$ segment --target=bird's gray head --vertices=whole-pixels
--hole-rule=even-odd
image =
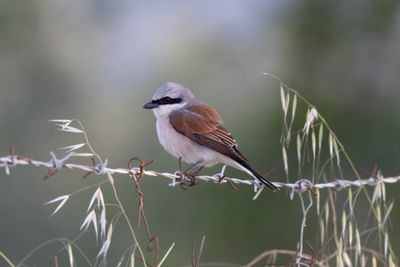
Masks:
[[[152,100],[144,105],[143,108],[148,109],[153,109],[154,113],[157,118],[167,115],[176,110],[182,107],[191,100],[195,98],[193,94],[186,88],[182,85],[172,82],[168,82],[161,85],[157,90],[153,96]]]

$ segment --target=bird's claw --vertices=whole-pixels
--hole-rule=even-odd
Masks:
[[[174,179],[174,184],[177,183],[181,186],[182,189],[186,190],[188,189],[187,186],[192,187],[198,184],[196,181],[196,178],[197,172],[195,173],[188,173],[177,171],[174,174],[178,177]],[[188,184],[187,182],[188,180]]]

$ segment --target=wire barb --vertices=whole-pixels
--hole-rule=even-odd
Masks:
[[[13,153],[9,155],[0,157],[0,168],[3,168],[8,176],[10,173],[10,168],[18,166],[29,165],[37,167],[45,167],[49,169],[48,173],[43,179],[51,177],[63,168],[80,170],[98,175],[110,174],[126,174],[138,177],[146,176],[161,177],[169,179],[173,182],[180,178],[178,173],[159,172],[152,170],[145,170],[146,167],[154,161],[142,162],[137,158],[130,159],[129,168],[107,168],[108,161],[106,160],[102,163],[91,165],[68,163],[68,160],[75,156],[74,152],[67,153],[63,158],[58,159],[54,152],[50,152],[52,158],[48,161],[42,161],[34,160],[28,157],[18,156]],[[315,193],[315,190],[322,189],[332,189],[339,191],[351,187],[355,187],[370,186],[375,187],[381,184],[391,184],[400,182],[400,176],[386,177],[371,177],[364,179],[335,179],[329,182],[324,183],[314,184],[309,180],[304,178],[292,183],[273,182],[279,188],[286,188],[291,190],[291,199],[297,193],[303,193],[307,191],[311,191]],[[200,181],[207,182],[211,181],[217,184],[222,184],[227,183],[232,187],[239,184],[252,186],[255,193],[259,192],[260,185],[255,181],[229,177],[225,177],[221,180],[219,176],[198,175],[195,180]],[[137,168],[132,164],[135,160],[140,162]]]

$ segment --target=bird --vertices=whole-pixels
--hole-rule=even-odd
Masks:
[[[166,151],[174,157],[185,162],[201,168],[206,167],[211,167],[217,164],[224,164],[223,171],[226,165],[230,166],[245,172],[262,183],[265,186],[275,191],[277,187],[256,171],[247,158],[238,150],[238,146],[236,141],[228,130],[223,127],[223,121],[220,114],[211,106],[197,99],[190,90],[180,84],[172,82],[166,82],[159,87],[154,94],[151,101],[145,104],[142,108],[152,110],[156,119],[156,126],[158,138],[160,143]]]

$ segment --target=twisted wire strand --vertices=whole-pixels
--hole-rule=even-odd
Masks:
[[[53,152],[50,152],[52,158],[48,161],[43,161],[35,160],[31,158],[22,156],[11,155],[0,157],[0,168],[4,169],[6,174],[10,175],[11,169],[17,166],[31,165],[37,167],[43,167],[53,171],[57,171],[63,168],[79,170],[87,172],[91,172],[96,175],[111,174],[123,174],[127,175],[138,174],[140,173],[140,167],[133,167],[132,169],[124,168],[113,168],[107,167],[108,163],[107,160],[103,163],[99,163],[95,165],[86,165],[74,163],[69,163],[68,160],[77,155],[75,152],[70,152],[61,158],[57,158]],[[312,189],[322,189],[329,188],[337,190],[341,190],[349,187],[376,186],[382,183],[392,184],[400,182],[400,176],[394,176],[392,177],[370,177],[366,179],[357,179],[353,180],[337,179],[329,182],[313,184],[309,179],[300,179],[293,183],[273,182],[274,185],[279,188],[287,188],[292,190],[295,192],[303,192]],[[242,184],[256,187],[260,187],[258,180],[248,180],[230,177],[226,177],[223,179],[218,175],[214,175],[210,176],[206,175],[200,175],[196,177],[196,179],[204,182],[225,183],[230,182],[236,184]],[[174,182],[180,177],[178,173],[161,172],[150,170],[144,170],[144,174],[148,176],[159,177],[163,177],[172,180],[171,186],[175,185]]]

